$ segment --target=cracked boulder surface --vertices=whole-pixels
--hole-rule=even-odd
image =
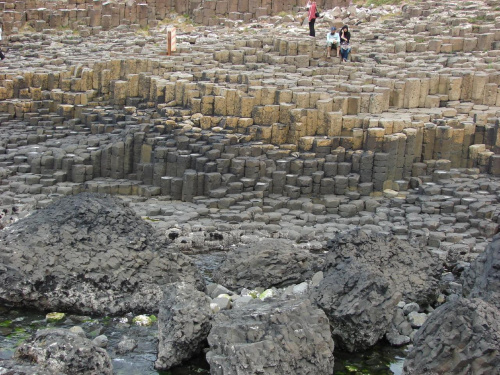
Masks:
[[[498,374],[500,366],[499,350],[500,346],[500,327],[499,323],[500,315],[499,310],[488,303],[476,298],[472,299],[459,298],[454,301],[449,302],[436,309],[416,334],[413,347],[404,363],[404,374],[411,374],[473,374]]]
[[[187,256],[169,251],[167,242],[159,237],[151,226],[140,218],[118,198],[90,193],[84,193],[61,199],[49,206],[11,225],[0,233],[1,260],[0,273],[0,300],[2,304],[56,311],[70,311],[88,314],[116,314],[130,312],[156,312],[163,295],[162,286],[175,281],[186,281],[202,289],[203,282],[196,268]]]

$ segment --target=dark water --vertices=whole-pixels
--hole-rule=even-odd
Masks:
[[[108,317],[92,319],[70,315],[64,322],[56,324],[45,322],[45,314],[38,312],[23,310],[11,310],[0,307],[0,361],[12,358],[16,347],[30,337],[36,330],[54,327],[70,328],[76,325],[82,327],[90,339],[102,334],[106,335],[109,340],[107,350],[113,362],[114,373],[121,375],[192,375],[209,374],[209,367],[203,357],[194,359],[184,366],[168,371],[158,371],[154,369],[158,340],[157,324],[150,327],[141,327],[123,323],[123,317],[112,318]],[[336,351],[334,373],[338,375],[347,374],[400,375],[405,351],[401,349],[395,349],[388,346],[380,345],[366,352],[353,354]],[[138,347],[131,353],[118,355],[114,349],[125,335],[138,341]]]

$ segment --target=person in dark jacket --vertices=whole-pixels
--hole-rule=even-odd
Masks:
[[[3,25],[0,21],[0,44],[1,46],[2,38],[2,33]],[[5,56],[0,48],[0,60],[4,60]]]
[[[348,60],[349,54],[351,50],[350,42],[350,38],[351,36],[347,25],[345,25],[341,28],[340,35],[340,47],[341,61],[343,62],[347,62]]]

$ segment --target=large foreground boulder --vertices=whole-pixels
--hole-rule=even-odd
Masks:
[[[15,360],[22,363],[25,362],[31,365],[36,365],[37,371],[46,372],[54,374],[79,375],[92,375],[94,374],[109,375],[113,374],[113,368],[111,360],[106,350],[96,346],[88,339],[65,329],[47,329],[37,331],[33,336],[20,346],[17,349],[14,356]]]
[[[500,309],[500,235],[496,235],[487,247],[484,252],[479,255],[468,270],[464,272],[462,276],[463,284],[463,291],[464,295],[473,298],[480,298],[494,305]]]
[[[441,306],[433,312],[415,336],[414,345],[404,363],[404,373],[417,375],[430,373],[443,374],[460,374],[491,375],[500,373],[500,310],[480,299],[467,299],[461,298]]]
[[[340,347],[351,352],[364,350],[376,344],[386,333],[391,323],[396,306],[400,300],[401,294],[395,291],[393,283],[374,267],[348,259],[327,272],[319,285],[311,290],[310,296],[325,313],[329,319],[333,338]]]
[[[140,218],[118,198],[86,193],[64,198],[0,231],[0,303],[56,311],[72,311],[85,314],[114,314],[132,312],[156,312],[163,295],[162,286],[172,282],[183,281],[197,285],[200,289],[204,286],[196,268],[189,258],[181,254],[168,252],[166,243],[157,235],[151,225]]]
[[[333,269],[347,258],[352,258],[358,262],[372,266],[380,270],[386,278],[392,280],[396,291],[400,292],[406,302],[415,302],[422,306],[433,304],[439,294],[439,282],[442,271],[442,267],[436,255],[423,248],[418,247],[392,235],[356,229],[348,232],[341,233],[329,241],[327,245],[330,250],[326,259],[325,270]]]
[[[243,305],[237,309],[221,312],[215,316],[211,332],[208,338],[210,350],[206,355],[213,375],[243,375],[264,374],[269,375],[312,374],[324,375],[333,373],[333,353],[334,345],[329,331],[328,320],[323,312],[314,306],[307,300],[272,301],[268,303],[256,302]]]
[[[319,268],[318,257],[305,250],[297,248],[293,241],[282,239],[261,239],[263,240],[247,245],[243,245],[229,251],[224,261],[213,276],[214,280],[232,290],[239,291],[243,288],[252,288],[261,287],[265,288],[286,286],[299,283],[311,277]]]
[[[205,343],[211,327],[211,319],[212,315],[210,305],[210,298],[187,283],[175,283],[165,287],[164,298],[161,303],[158,318],[159,341],[158,352],[158,358],[155,364],[156,369],[167,369],[180,364],[202,350]]]

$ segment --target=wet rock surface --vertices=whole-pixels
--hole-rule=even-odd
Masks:
[[[387,331],[393,316],[395,307],[401,298],[401,294],[397,292],[392,281],[384,276],[377,268],[351,260],[346,260],[328,271],[319,285],[311,290],[310,297],[326,314],[330,322],[330,328],[338,346],[349,351],[361,351],[372,346],[382,338]]]
[[[159,341],[158,350],[158,358],[155,363],[155,368],[166,370],[179,365],[185,361],[200,353],[206,344],[206,340],[210,331],[211,326],[212,312],[210,308],[211,299],[206,295],[187,283],[175,283],[167,286],[164,290],[164,297],[161,303],[158,318],[158,337]]]
[[[94,345],[91,341],[86,338],[63,329],[49,329],[37,331],[30,340],[28,340],[16,350],[15,360],[32,364],[37,364],[38,369],[32,373],[39,371],[50,373],[77,374],[113,374],[113,369],[110,357],[105,350]]]
[[[334,345],[329,332],[328,321],[324,313],[313,305],[307,300],[290,300],[256,304],[251,303],[237,309],[219,313],[215,316],[211,332],[208,338],[210,350],[207,354],[207,359],[211,367],[211,374],[253,374],[261,372],[268,374],[314,373],[321,374],[333,374],[333,353]]]
[[[157,236],[154,229],[117,198],[86,193],[59,200],[45,209],[38,211],[0,232],[0,241],[3,249],[1,271],[2,287],[0,295],[4,303],[35,308],[98,314],[121,313],[133,311],[156,312],[162,296],[161,286],[183,279],[199,287],[203,285],[201,277],[190,259],[183,255],[168,250],[166,241]]]
[[[414,345],[404,363],[404,374],[437,373],[454,373],[497,374],[500,364],[500,357],[498,353],[500,345],[500,327],[499,323],[500,313],[498,309],[480,299],[468,299],[460,298],[445,304],[434,311],[415,336]]]
[[[318,256],[296,246],[294,242],[282,239],[261,239],[250,244],[238,246],[230,250],[222,263],[213,276],[214,280],[230,289],[238,292],[243,288],[250,288],[261,287],[265,288],[276,287],[282,287],[293,284],[297,284],[311,278],[313,274],[319,270],[322,261]]]

